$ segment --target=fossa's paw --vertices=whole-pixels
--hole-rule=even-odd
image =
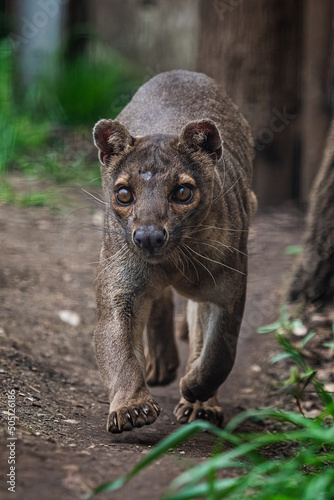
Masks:
[[[151,424],[156,420],[159,415],[161,410],[158,404],[152,400],[150,401],[138,400],[138,401],[110,412],[108,417],[107,426],[107,431],[114,433],[120,433],[124,431],[129,431],[135,428],[139,428],[145,425]]]
[[[194,403],[189,403],[185,398],[181,398],[179,403],[174,410],[174,414],[179,422],[179,423],[183,424],[197,420],[204,420],[209,422],[219,427],[223,427],[224,421],[224,416],[221,408],[222,407],[218,406],[217,398],[213,397],[208,400],[204,402],[198,401]]]
[[[147,384],[151,386],[160,385],[166,385],[174,381],[177,375],[178,362],[177,361],[177,355],[173,357],[170,361],[167,359],[161,358],[158,360],[148,355],[146,358],[146,380]]]

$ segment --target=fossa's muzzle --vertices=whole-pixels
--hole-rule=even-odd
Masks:
[[[148,225],[146,226],[139,226],[133,233],[133,241],[136,246],[140,249],[145,250],[152,254],[156,250],[162,248],[166,244],[168,237],[167,231],[163,228],[153,225]]]

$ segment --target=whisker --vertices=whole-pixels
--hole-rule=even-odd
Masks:
[[[101,180],[101,176],[97,176],[99,177],[94,178],[89,181],[89,185],[90,184],[98,180]]]
[[[83,229],[91,229],[106,233],[107,234],[111,234],[115,235],[120,236],[124,239],[124,235],[120,232],[114,231],[116,230],[107,229],[103,227],[92,224],[81,224],[81,225],[73,234],[73,236],[77,234],[77,232]]]
[[[238,183],[241,178],[241,174],[237,179],[227,191],[222,194],[225,195],[232,189],[233,189],[234,186]]]
[[[103,228],[96,226],[95,225],[94,229],[104,232],[105,234],[116,235],[121,236],[123,239],[124,237],[123,233],[107,228]]]
[[[196,273],[197,279],[197,284],[200,281],[198,271],[196,267],[190,258],[184,251],[180,246],[178,249],[178,253],[180,252],[179,256],[181,260],[182,263],[182,255],[185,260],[186,263],[190,262],[190,263],[193,267]],[[187,280],[193,284],[196,284],[196,282],[194,282],[184,274],[184,275],[187,279]]]
[[[65,222],[69,221],[70,217],[74,216],[76,214],[81,211],[86,210],[90,210],[93,208],[90,206],[84,206],[86,207],[81,207],[74,210],[63,218],[64,223]]]
[[[108,271],[112,266],[114,264],[119,260],[121,256],[118,256],[118,258],[114,260],[104,267],[101,271],[96,277],[93,283],[98,279],[100,275]],[[125,251],[124,254],[124,256],[127,255],[128,251]]]
[[[107,203],[103,200],[94,195],[86,190],[82,188],[81,190],[90,197],[94,200],[98,202],[100,204],[107,205]]]
[[[226,164],[225,159],[223,154],[222,160],[223,158],[224,171],[224,175],[222,185],[222,189],[224,189],[226,176]]]
[[[200,257],[201,257],[209,261],[220,265],[234,271],[243,275],[246,275],[243,272],[229,266],[223,263],[210,258],[201,254],[197,252],[193,249],[187,245],[184,246],[186,246],[194,253]]]
[[[129,247],[128,249],[126,242],[112,257],[102,260],[109,260],[108,264],[104,267],[96,277],[94,281],[94,284],[101,274],[109,270],[114,263],[118,260],[119,260],[120,255],[123,258],[129,251]],[[124,251],[125,249],[125,253]]]
[[[105,258],[106,259],[101,259],[97,261],[90,262],[87,264],[100,264],[101,262],[110,261],[110,259],[112,259],[116,254],[114,256]]]
[[[195,257],[192,258],[207,271],[211,277],[213,281],[215,286],[217,285],[214,277],[208,268],[201,262]],[[195,253],[197,252],[194,252],[192,248],[187,245],[183,244],[185,250],[188,249],[193,252]]]
[[[227,231],[234,232],[246,232],[249,230],[245,229],[239,229],[227,228],[218,226],[208,225],[203,225],[199,226],[186,226],[185,229],[199,228],[197,230],[197,232],[203,231],[209,229],[214,229]]]
[[[175,258],[175,260],[179,260],[182,266],[183,273],[185,273],[185,266],[184,262],[182,258],[182,254],[181,254],[177,251]],[[178,248],[177,250],[179,250]]]
[[[235,251],[246,257],[249,255],[236,248],[232,246],[227,245],[223,243],[218,240],[210,240],[212,239],[207,240],[208,242],[199,241],[194,238],[192,238],[188,236],[184,236],[184,237],[193,241],[197,243],[198,244],[202,244],[210,246],[220,252],[223,252],[217,248],[213,245],[211,245],[208,243],[209,242],[212,242],[222,246],[226,248],[231,252]]]
[[[180,257],[180,261],[181,261],[183,267],[183,271],[179,268],[175,260],[176,259],[173,259],[173,263],[182,276],[191,283],[194,284],[196,284],[186,276],[184,268],[184,264],[182,260],[180,255],[177,256]]]
[[[224,189],[226,176],[226,165],[225,160],[223,155],[222,160],[223,158],[224,174],[223,179],[222,181],[219,174],[218,178],[220,189],[219,193],[214,199],[213,197],[212,203],[214,203],[220,199],[222,197]]]
[[[192,261],[189,255],[186,254],[182,248],[183,247],[179,247],[179,249],[178,249],[182,254],[186,260],[186,262],[190,262],[190,263],[193,267],[196,273],[197,278],[197,282],[201,281],[200,280],[197,268],[196,267]]]
[[[191,212],[187,212],[175,225],[175,227],[179,226],[187,217],[191,215]]]

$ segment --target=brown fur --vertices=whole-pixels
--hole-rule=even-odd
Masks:
[[[186,373],[180,383],[182,398],[174,413],[181,423],[203,417],[222,426],[222,413],[216,398],[216,391],[230,373],[235,359],[237,339],[244,308],[247,271],[247,241],[249,220],[256,207],[256,199],[251,190],[252,160],[252,141],[248,125],[236,107],[217,84],[205,75],[183,71],[172,71],[157,76],[141,87],[116,120],[102,120],[94,127],[94,140],[99,149],[106,213],[97,291],[98,323],[95,334],[96,356],[103,381],[109,393],[110,409],[107,427],[110,432],[120,432],[151,423],[158,417],[160,409],[150,393],[147,384],[166,384],[175,378],[178,361],[173,332],[173,311],[171,287],[188,299],[188,322],[190,353]],[[191,186],[193,197],[185,203],[179,202],[175,194],[178,185]],[[117,200],[117,191],[125,187],[134,196],[131,202],[121,206]],[[144,232],[145,237],[146,247],[139,247],[135,240]],[[145,326],[147,334],[147,350],[145,358],[142,339]]]

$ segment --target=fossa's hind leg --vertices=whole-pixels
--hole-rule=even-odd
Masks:
[[[167,288],[159,299],[153,302],[149,319],[146,330],[147,338],[147,348],[145,353],[146,359],[146,380],[149,385],[165,385],[170,383],[176,378],[179,361],[177,349],[174,337],[174,310],[173,297],[171,288]]]

